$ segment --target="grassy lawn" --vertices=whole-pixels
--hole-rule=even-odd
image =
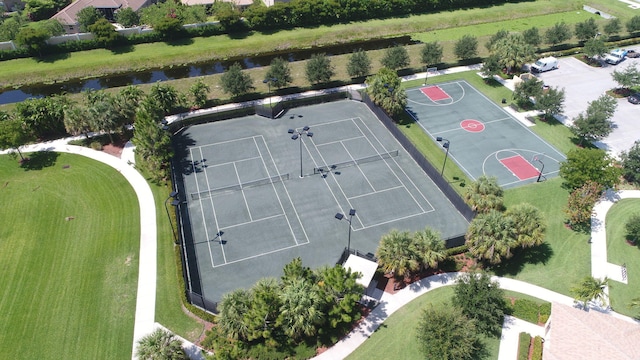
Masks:
[[[620,265],[627,264],[628,285],[614,281],[610,281],[610,297],[612,308],[621,313],[630,316],[639,316],[640,310],[627,307],[633,298],[640,298],[640,247],[634,247],[628,244],[625,239],[626,232],[625,225],[631,215],[640,214],[640,199],[623,199],[616,203],[607,214],[606,219],[607,249],[607,256],[609,262]]]
[[[122,176],[112,168],[78,155],[48,153],[48,155],[31,155],[33,167],[44,166],[39,169],[26,170],[20,167],[17,161],[7,156],[0,156],[0,171],[2,175],[0,218],[3,225],[0,229],[0,259],[2,278],[0,289],[0,312],[3,316],[0,326],[0,359],[125,359],[131,356],[137,282],[140,233],[139,212],[134,191]]]

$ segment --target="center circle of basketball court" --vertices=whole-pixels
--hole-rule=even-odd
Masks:
[[[484,124],[481,122],[477,120],[473,119],[466,119],[460,122],[460,127],[465,130],[469,132],[482,132],[485,128]]]

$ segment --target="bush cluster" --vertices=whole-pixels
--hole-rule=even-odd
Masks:
[[[527,333],[523,332],[519,334],[518,359],[519,360],[528,360],[528,356],[529,350],[531,343],[531,336]]]

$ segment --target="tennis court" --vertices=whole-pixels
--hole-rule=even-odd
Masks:
[[[528,128],[465,81],[461,80],[443,83],[431,84],[407,90],[408,103],[407,111],[434,140],[440,138],[440,144],[447,144],[449,152],[448,156],[474,180],[483,175],[496,176],[500,185],[506,188],[531,183],[558,175],[560,162],[566,159],[564,155],[532,132]]]
[[[444,238],[462,234],[468,223],[364,104],[348,100],[292,109],[280,119],[274,120],[252,116],[190,127],[175,136],[176,156],[174,166],[182,175],[180,185],[182,218],[192,283],[200,284],[202,293],[209,301],[218,301],[223,294],[239,287],[249,287],[262,277],[280,277],[284,265],[296,257],[301,257],[305,265],[313,268],[335,264],[348,242],[349,216],[340,221],[335,218],[336,213],[348,214],[351,208],[357,210],[352,219],[351,247],[365,253],[375,253],[380,237],[394,228],[415,231],[431,226],[439,231]]]

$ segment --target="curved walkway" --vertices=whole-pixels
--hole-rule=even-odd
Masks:
[[[22,152],[52,151],[76,154],[90,158],[110,166],[122,174],[132,186],[138,198],[140,217],[140,236],[139,269],[133,342],[132,358],[134,358],[135,350],[138,340],[154,330],[157,265],[157,236],[155,203],[152,191],[144,178],[132,165],[132,147],[126,148],[121,159],[102,152],[79,146],[67,145],[70,138],[66,138],[53,141],[20,147]]]

